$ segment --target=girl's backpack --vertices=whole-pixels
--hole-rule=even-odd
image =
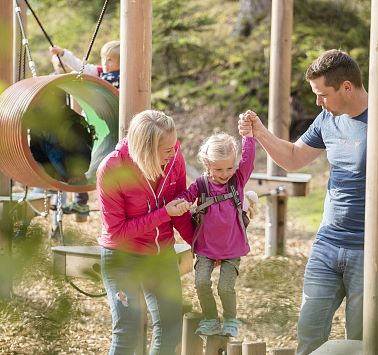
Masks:
[[[192,248],[193,249],[194,244],[197,239],[204,222],[205,215],[209,206],[213,204],[222,202],[229,199],[233,199],[234,205],[238,212],[238,216],[241,227],[242,226],[246,242],[248,242],[247,237],[246,229],[250,221],[248,216],[246,212],[242,210],[242,204],[238,192],[236,175],[235,174],[231,177],[227,183],[227,193],[214,196],[210,196],[208,181],[208,177],[205,173],[196,179],[196,183],[198,188],[198,195],[197,206],[192,213],[192,217],[193,223],[196,228],[195,235],[193,239]]]

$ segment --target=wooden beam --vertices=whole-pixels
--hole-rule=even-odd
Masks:
[[[202,319],[202,315],[198,313],[185,313],[183,319],[183,327],[182,342],[181,355],[202,354],[203,352],[203,341],[201,337],[195,333],[201,319]]]
[[[53,255],[54,272],[59,275],[71,277],[87,278],[93,276],[99,275],[100,271],[100,246],[58,246],[52,247]],[[177,243],[174,245],[178,259],[180,274],[183,275],[191,271],[193,267],[193,260],[190,245]]]
[[[268,122],[268,129],[277,136],[287,140],[289,137],[290,113],[290,103],[291,59],[291,41],[293,18],[293,0],[272,0],[271,33],[270,58],[269,97]],[[273,256],[277,253],[282,254],[284,248],[276,246],[278,241],[284,242],[286,226],[285,225],[286,215],[281,214],[286,213],[287,197],[281,197],[280,202],[281,207],[278,211],[278,196],[271,196],[270,200],[276,200],[269,204],[267,210],[267,219],[274,215],[276,219],[271,221],[266,225],[265,232],[266,245],[270,245],[274,248],[268,248],[269,253],[266,256]],[[269,176],[285,176],[286,172],[274,163],[272,159],[268,156],[267,165],[267,171]],[[276,209],[274,212],[270,209]]]
[[[134,1],[136,0],[121,0],[120,19],[121,24],[120,37],[121,46],[120,61],[120,96],[119,119],[119,138],[123,138],[126,135],[128,124],[133,116],[139,112],[150,108],[151,102],[151,85],[152,45],[152,0]]]
[[[12,56],[13,52],[12,47],[13,49],[13,1],[7,0],[0,0],[0,44],[1,42],[0,51],[0,79],[4,88],[12,84],[13,80],[13,61]]]
[[[7,0],[0,0],[0,73],[0,93],[7,87],[12,84],[13,78],[13,61],[12,57],[13,37],[13,1]],[[0,203],[0,298],[8,301],[11,297],[12,277],[11,260],[11,249],[12,227],[11,220],[9,216],[9,203]],[[10,190],[9,185],[9,178],[0,172],[0,195],[9,195]]]
[[[220,354],[225,353],[227,350],[227,346],[228,338],[224,336],[214,335],[212,336],[204,336],[205,339],[206,337],[205,351],[205,355],[209,355]]]
[[[227,350],[226,354],[229,355],[242,355],[242,341],[236,341],[232,340],[234,341],[229,341],[227,344]]]
[[[281,138],[287,140],[289,137],[290,113],[290,92],[291,70],[291,41],[293,17],[293,0],[272,0],[271,30],[270,59],[269,90],[268,127],[272,133]],[[280,168],[269,158],[267,167],[268,169],[268,175],[286,175],[285,171]]]
[[[371,0],[371,7],[370,55],[369,72],[369,84],[368,111],[369,118],[367,142],[366,196],[365,223],[364,287],[363,326],[363,353],[366,355],[373,355],[378,354],[378,289],[378,200],[378,91],[378,23],[377,19],[378,7],[378,0]]]
[[[309,191],[311,176],[310,174],[301,174],[297,173],[287,174],[287,176],[271,176],[267,174],[263,173],[253,173],[247,183],[245,190],[252,190],[256,192],[259,196],[266,194],[274,194],[290,196],[306,196]]]
[[[0,44],[1,42],[0,51],[0,93],[13,83],[13,13],[13,1],[7,0],[0,0]],[[0,172],[0,195],[9,194],[9,178]]]
[[[266,355],[266,343],[264,342],[258,342],[244,341],[242,345],[242,355]]]

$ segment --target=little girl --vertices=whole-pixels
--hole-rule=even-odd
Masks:
[[[195,267],[195,285],[204,317],[195,334],[208,335],[222,334],[228,336],[237,336],[241,322],[236,319],[236,295],[234,287],[239,271],[240,257],[246,255],[250,250],[243,224],[233,198],[229,197],[226,199],[220,198],[221,202],[215,197],[216,202],[210,205],[203,217],[203,222],[197,227],[192,247],[196,256]],[[237,192],[239,200],[243,204],[243,190],[253,170],[255,154],[255,140],[251,130],[239,130],[242,137],[242,156],[238,166],[236,168],[238,145],[235,138],[225,133],[216,134],[209,137],[201,147],[199,151],[198,157],[205,170],[204,177],[208,185],[209,196],[231,195],[229,181],[234,175],[237,185]],[[212,289],[211,275],[216,263],[220,263],[220,273],[218,285],[218,292],[223,308],[223,316],[224,320],[222,329]],[[184,194],[179,195],[189,202],[193,202],[202,195],[196,179]]]

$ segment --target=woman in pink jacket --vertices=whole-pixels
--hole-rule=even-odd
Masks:
[[[102,231],[100,239],[102,276],[109,300],[112,316],[112,342],[109,354],[134,354],[140,335],[142,312],[141,301],[139,295],[142,290],[152,319],[153,333],[150,354],[174,354],[176,345],[180,342],[182,319],[182,299],[180,279],[176,255],[173,247],[174,241],[173,226],[177,229],[184,240],[191,244],[193,231],[188,202],[181,200],[173,200],[175,196],[186,190],[186,176],[185,163],[178,144],[176,131],[173,119],[158,111],[147,110],[136,115],[131,121],[126,139],[120,141],[115,150],[106,157],[99,167],[97,181],[97,190],[102,220]]]

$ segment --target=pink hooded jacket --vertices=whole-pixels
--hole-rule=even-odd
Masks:
[[[191,244],[193,235],[193,230],[191,217],[189,212],[179,217],[172,217],[168,215],[164,205],[172,200],[186,189],[186,175],[185,162],[177,141],[175,148],[175,154],[168,163],[156,191],[152,189],[138,167],[132,160],[128,152],[127,140],[123,139],[117,145],[115,150],[106,157],[99,166],[97,174],[97,191],[102,221],[102,232],[98,243],[105,248],[121,250],[130,253],[148,255],[158,254],[162,248],[167,248],[175,243],[173,227],[178,231],[185,241]]]

